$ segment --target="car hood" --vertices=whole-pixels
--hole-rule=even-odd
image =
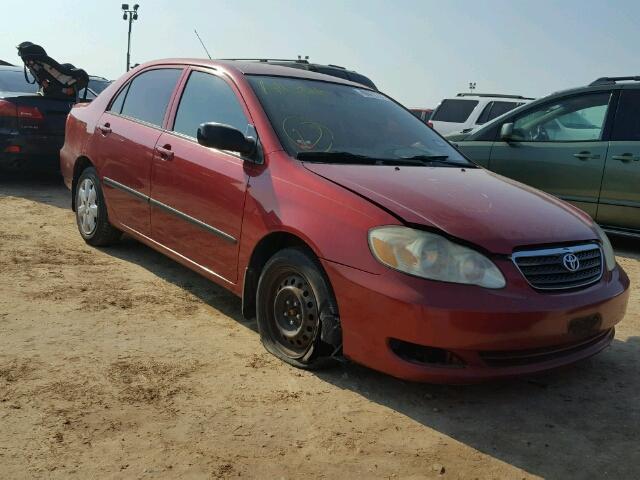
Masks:
[[[597,235],[587,214],[556,198],[534,189],[481,168],[409,167],[316,164],[308,162],[304,164],[307,169],[372,201],[409,224],[422,225],[435,228],[457,238],[465,240],[496,254],[510,254],[516,247],[574,242],[597,239]]]

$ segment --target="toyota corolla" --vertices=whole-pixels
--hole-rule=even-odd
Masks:
[[[461,383],[531,373],[562,366],[593,355],[609,345],[626,310],[629,280],[617,262],[607,237],[586,214],[556,198],[476,166],[411,113],[388,96],[346,80],[263,62],[170,59],[143,64],[112,84],[92,104],[75,106],[68,117],[60,167],[70,190],[79,232],[88,244],[101,247],[117,241],[124,232],[241,296],[243,315],[256,319],[265,349],[294,366],[313,369],[339,356],[401,378],[421,381]]]

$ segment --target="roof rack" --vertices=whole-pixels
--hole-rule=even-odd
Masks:
[[[531,97],[526,97],[519,95],[492,94],[482,93],[458,93],[456,97],[464,97],[468,96],[481,97],[488,97],[505,98],[516,99],[531,100],[535,99]]]
[[[620,77],[603,77],[599,78],[592,82],[589,86],[606,85],[614,85],[620,81],[640,81],[640,76],[624,76]]]
[[[284,59],[262,58],[225,58],[219,60],[234,61],[256,61],[265,63],[272,62],[289,62],[294,63],[309,64],[309,61],[306,59]]]

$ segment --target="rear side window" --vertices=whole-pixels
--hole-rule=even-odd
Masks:
[[[224,80],[217,76],[197,71],[193,71],[190,76],[181,98],[174,124],[174,131],[196,139],[198,126],[203,123],[212,122],[229,125],[245,133],[249,123],[239,102],[233,90]]]
[[[474,100],[448,99],[443,101],[434,113],[431,119],[433,121],[438,121],[456,123],[464,123],[478,104],[478,101]]]
[[[613,141],[640,141],[640,90],[622,90],[620,100],[614,123],[611,139]]]
[[[523,103],[510,102],[498,101],[493,101],[488,104],[484,109],[475,123],[480,125],[492,120],[506,113],[523,104]]]
[[[120,92],[113,101],[109,110],[114,113],[120,114],[122,111],[122,107],[124,103],[124,100],[128,91],[130,84],[127,84]]]
[[[124,98],[120,113],[129,117],[157,126],[161,126],[172,94],[182,70],[178,69],[156,69],[142,73],[133,79]],[[117,112],[116,108],[120,100],[121,92],[112,105],[111,110]]]

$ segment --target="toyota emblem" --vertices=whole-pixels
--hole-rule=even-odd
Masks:
[[[580,264],[579,260],[575,254],[571,253],[568,253],[564,255],[563,260],[563,264],[566,269],[571,272],[574,272],[578,270],[580,266]]]

